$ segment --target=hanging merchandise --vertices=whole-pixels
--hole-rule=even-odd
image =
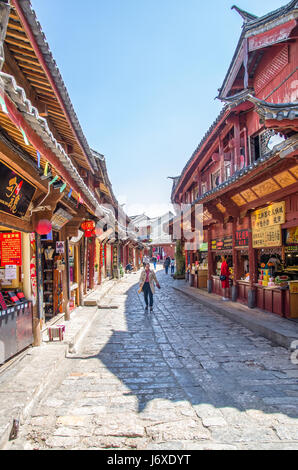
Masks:
[[[72,195],[73,189],[72,191],[72,188],[68,194],[68,198],[70,198]]]
[[[44,169],[44,175],[47,176],[48,176],[48,172],[49,164],[47,161]]]
[[[39,235],[47,235],[51,232],[52,228],[52,225],[50,221],[46,219],[43,219],[38,222],[36,227],[35,230]]]

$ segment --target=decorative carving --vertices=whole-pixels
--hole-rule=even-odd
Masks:
[[[296,183],[296,179],[287,171],[285,171],[275,176],[274,177],[274,178],[280,186],[284,188]]]
[[[236,203],[236,205],[240,207],[246,204],[246,202],[240,194],[236,195],[235,195],[230,198]]]
[[[260,198],[279,190],[280,188],[280,186],[271,178],[257,185],[252,188],[253,190]]]

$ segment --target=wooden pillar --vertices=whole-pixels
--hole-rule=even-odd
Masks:
[[[69,295],[69,276],[68,255],[67,251],[68,249],[68,240],[65,235],[66,235],[66,231],[64,226],[61,232],[61,239],[65,242],[64,245],[65,248],[64,255],[62,255],[62,260],[64,257],[65,264],[65,268],[63,272],[62,270],[62,280],[63,300],[63,311],[65,314],[65,320],[68,321],[70,320]]]
[[[235,118],[234,131],[235,148],[234,149],[234,173],[239,167],[241,158],[240,151],[240,146],[241,142],[240,135],[240,129],[239,116],[236,116]]]
[[[258,277],[257,268],[258,270],[256,255],[256,251],[253,247],[252,228],[251,216],[249,213],[249,253],[249,260],[250,276],[248,296],[248,304],[249,308],[255,308],[256,306],[256,289],[255,284],[257,283]]]
[[[208,293],[210,293],[211,294],[213,290],[212,280],[213,270],[213,257],[211,249],[212,247],[212,235],[211,226],[208,226],[208,233],[207,231],[208,237],[208,278],[207,283]]]
[[[234,278],[232,288],[232,300],[233,302],[237,302],[238,296],[238,287],[237,280],[239,280],[239,264],[238,255],[236,247],[236,235],[237,223],[237,219],[233,218],[233,233],[232,237],[233,241],[233,246],[232,250],[234,273]]]
[[[222,184],[225,180],[225,168],[224,153],[222,140],[223,139],[219,138],[219,149],[220,167],[220,181]]]

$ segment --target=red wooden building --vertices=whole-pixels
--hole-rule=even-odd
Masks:
[[[240,38],[230,66],[217,97],[225,103],[223,110],[211,127],[186,165],[179,179],[174,180],[172,202],[178,204],[189,204],[192,212],[197,204],[202,204],[204,209],[204,255],[200,250],[186,251],[187,264],[199,263],[205,258],[208,292],[222,294],[219,277],[220,259],[222,254],[226,255],[230,266],[232,283],[231,296],[234,301],[244,302],[253,308],[257,306],[282,316],[298,317],[297,287],[298,273],[298,56],[298,5],[295,0],[285,6],[260,18],[234,7],[242,17],[244,22]]]

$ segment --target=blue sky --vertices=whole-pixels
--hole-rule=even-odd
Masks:
[[[233,0],[215,0],[208,2],[197,0],[83,0],[31,0],[55,59],[63,77],[89,145],[106,156],[108,170],[115,194],[121,202],[126,202],[126,210],[131,215],[145,211],[152,216],[164,213],[169,203],[172,183],[166,176],[177,176],[220,111],[222,104],[215,98],[231,60],[241,32],[242,18],[231,8]],[[260,16],[285,4],[277,0],[239,0],[238,7]]]

